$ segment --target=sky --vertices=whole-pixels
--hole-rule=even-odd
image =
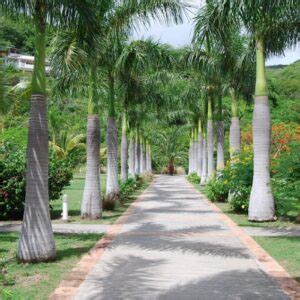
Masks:
[[[141,28],[138,32],[134,33],[133,38],[136,39],[146,39],[150,37],[156,41],[160,41],[162,43],[167,43],[175,47],[181,47],[190,44],[193,32],[193,23],[192,19],[193,15],[196,9],[189,14],[189,19],[185,17],[183,24],[177,25],[171,25],[167,26],[162,24],[152,23],[148,29]],[[266,65],[290,64],[295,61],[300,59],[300,45],[298,45],[292,49],[286,49],[284,55],[280,56],[275,56],[271,57],[266,61]]]

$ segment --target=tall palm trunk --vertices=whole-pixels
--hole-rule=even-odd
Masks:
[[[236,96],[235,90],[232,88],[230,89],[231,99],[231,115],[230,136],[230,155],[231,161],[233,164],[233,159],[236,154],[240,152],[240,130],[239,117],[238,100]]]
[[[275,212],[274,201],[271,189],[269,168],[270,162],[271,127],[271,121],[265,72],[264,40],[258,37],[256,40],[256,77],[255,100],[253,120],[253,138],[254,160],[254,171],[252,187],[250,197],[248,216],[249,220],[256,221],[267,221],[275,219]]]
[[[193,162],[192,164],[193,156],[192,158],[193,154],[192,148],[193,142],[192,131],[190,136],[189,151],[189,155],[188,160],[189,158],[188,174],[191,174],[192,172],[192,166]]]
[[[101,217],[102,210],[100,189],[99,170],[99,160],[100,140],[99,117],[92,114],[88,116],[87,123],[86,148],[87,161],[86,162],[86,171],[85,184],[81,206],[81,217],[89,219],[96,219]]]
[[[140,143],[139,133],[139,129],[137,129],[136,140],[136,145],[135,162],[135,171],[136,175],[140,175],[141,172],[140,163],[141,150]]]
[[[146,151],[147,161],[147,170],[148,172],[152,172],[152,166],[151,151],[151,147],[149,143],[147,143],[147,149],[146,147],[147,153]]]
[[[109,108],[109,116],[107,120],[107,170],[106,193],[106,197],[112,200],[116,198],[119,193],[118,176],[118,167],[117,160],[118,156],[117,141],[118,143],[117,136],[117,130],[115,114],[114,101],[114,77],[110,73],[109,78],[110,91]]]
[[[206,135],[207,134],[203,133],[203,144],[202,167],[202,173],[200,185],[204,185],[206,184],[208,179],[207,174],[207,144]]]
[[[194,130],[193,150],[193,172],[197,172],[198,166],[198,140],[197,142],[198,134],[196,127]]]
[[[32,78],[32,91],[28,135],[27,158],[25,206],[22,225],[18,247],[17,254],[18,259],[23,262],[35,262],[53,260],[55,257],[55,245],[50,217],[49,206],[48,175],[48,133],[47,118],[46,89],[45,61],[46,45],[46,39],[45,16],[41,8],[37,6],[37,14],[42,18],[37,20],[36,25],[35,57],[34,68]]]
[[[90,70],[89,87],[89,93],[88,112],[87,125],[86,148],[86,171],[85,184],[81,206],[81,217],[88,219],[95,219],[100,218],[102,213],[101,194],[99,174],[99,163],[100,141],[100,130],[98,112],[98,99],[96,91],[96,66],[92,65]]]
[[[203,142],[202,129],[202,125],[200,119],[199,121],[198,138],[198,154],[197,158],[198,162],[197,175],[201,177],[202,173],[202,169],[203,151]]]
[[[213,155],[214,149],[213,141],[214,141],[213,133],[213,129],[212,110],[212,101],[210,97],[209,96],[208,103],[208,111],[207,130],[207,172],[209,181],[213,177],[215,172],[214,165],[214,159]]]
[[[142,168],[144,173],[147,172],[147,165],[146,150],[146,143],[145,139],[143,139],[142,148]]]
[[[123,113],[122,128],[121,149],[121,179],[122,181],[126,181],[128,176],[127,171],[127,166],[128,150],[127,131],[127,127],[126,112]]]
[[[222,171],[224,168],[224,126],[222,108],[222,98],[221,94],[218,98],[218,112],[217,131],[217,171]]]
[[[131,177],[135,177],[135,147],[136,149],[134,134],[131,130],[130,135],[129,152],[129,176]]]

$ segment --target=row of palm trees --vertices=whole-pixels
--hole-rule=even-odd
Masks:
[[[224,167],[224,131],[222,121],[222,95],[228,94],[231,98],[230,154],[232,160],[240,148],[239,98],[247,99],[254,93],[253,132],[254,170],[253,182],[250,197],[248,218],[252,221],[270,221],[275,219],[274,201],[270,183],[270,160],[271,120],[265,69],[265,58],[270,55],[283,53],[285,48],[299,42],[299,1],[285,0],[268,1],[260,0],[251,1],[245,0],[222,0],[220,1],[207,1],[206,5],[201,8],[195,19],[194,47],[188,55],[188,61],[192,61],[192,67],[197,69],[198,74],[203,77],[202,93],[205,103],[202,115],[194,112],[193,126],[189,151],[190,157],[189,167],[190,172],[195,171],[201,176],[201,184],[204,184],[214,176],[215,170],[213,155],[213,136],[212,107],[217,111],[215,116],[217,131],[217,171]],[[252,84],[254,78],[256,84]]]
[[[26,193],[24,214],[17,254],[18,259],[23,262],[46,261],[54,259],[56,255],[49,210],[48,171],[48,134],[46,92],[46,74],[45,70],[46,50],[46,37],[48,28],[54,28],[57,33],[53,43],[56,47],[52,60],[57,63],[52,65],[55,76],[58,80],[55,90],[62,93],[68,88],[68,94],[80,95],[79,86],[88,100],[87,133],[86,142],[87,156],[86,179],[82,204],[82,215],[93,218],[99,217],[101,209],[100,204],[99,159],[100,128],[99,116],[101,112],[100,105],[99,81],[106,81],[109,103],[109,109],[107,121],[107,157],[108,163],[106,192],[112,199],[118,191],[117,172],[117,139],[115,101],[115,85],[116,77],[114,67],[120,52],[120,46],[123,37],[127,37],[130,31],[141,24],[148,25],[152,20],[181,22],[184,6],[179,0],[131,1],[117,1],[105,0],[98,1],[82,0],[78,1],[50,0],[4,0],[0,2],[1,14],[20,20],[24,18],[28,21],[33,23],[35,28],[35,59],[32,77],[32,89],[27,152]]]

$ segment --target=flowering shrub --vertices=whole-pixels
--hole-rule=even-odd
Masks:
[[[21,219],[23,215],[25,196],[25,188],[26,184],[25,179],[25,150],[16,149],[13,145],[6,144],[0,147],[0,220],[13,219]],[[69,185],[70,181],[72,178],[72,170],[69,166],[68,162],[64,160],[59,160],[51,154],[49,162],[49,199],[52,200],[58,199],[61,195],[61,193],[65,186]]]

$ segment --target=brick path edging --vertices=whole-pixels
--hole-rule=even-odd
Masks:
[[[197,192],[205,202],[211,206],[214,211],[219,213],[219,219],[223,221],[241,241],[251,252],[257,260],[258,263],[261,267],[270,277],[274,279],[283,291],[293,300],[300,300],[300,284],[274,259],[270,255],[250,236],[242,229],[216,205],[210,201],[207,197],[198,190],[189,181],[189,183]]]
[[[135,201],[133,201],[123,214],[118,218],[116,222],[109,226],[107,231],[101,239],[90,249],[88,253],[83,256],[77,264],[65,278],[61,281],[59,285],[55,290],[49,297],[50,300],[69,300],[74,299],[74,295],[81,284],[96,264],[101,258],[106,249],[111,243],[121,230],[123,225],[128,218],[131,212],[133,212],[135,204],[143,199],[145,195],[148,190],[155,182],[155,177],[147,188],[139,195]]]

